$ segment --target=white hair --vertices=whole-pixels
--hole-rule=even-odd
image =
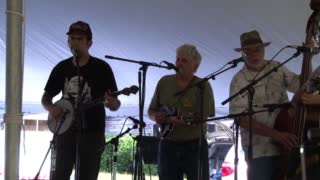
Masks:
[[[180,55],[184,55],[191,58],[196,64],[200,64],[201,60],[201,56],[199,52],[195,46],[190,44],[185,44],[181,45],[181,46],[177,48],[176,52],[178,56]]]

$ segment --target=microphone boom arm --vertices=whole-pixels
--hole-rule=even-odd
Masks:
[[[297,52],[288,59],[272,69],[263,75],[259,78],[255,80],[254,80],[249,84],[238,91],[238,92],[231,96],[221,103],[223,105],[229,102],[233,99],[240,94],[243,94],[247,89],[247,91],[251,88],[261,80],[273,72],[277,71],[277,69],[286,63],[294,58],[299,56],[301,53],[302,52],[297,50]]]
[[[106,55],[105,54],[105,58],[118,60],[134,63],[139,64],[145,67],[146,66],[152,66],[160,68],[168,69],[172,69],[166,66],[163,66],[156,63],[152,63],[144,61],[139,61],[133,60],[122,58],[112,56]]]
[[[180,95],[185,93],[190,89],[196,86],[201,86],[202,83],[209,80],[210,79],[214,80],[216,79],[215,77],[220,74],[232,68],[234,68],[238,65],[236,64],[234,64],[229,67],[223,70],[216,73],[213,73],[205,77],[198,82],[194,84],[192,84],[188,86],[184,89],[174,94],[175,96]]]

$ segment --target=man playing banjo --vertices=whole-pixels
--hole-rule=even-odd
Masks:
[[[88,51],[92,44],[92,33],[89,24],[79,21],[72,24],[67,32],[68,38],[68,45],[74,57],[63,60],[56,65],[52,71],[46,84],[42,98],[43,107],[48,111],[54,122],[59,122],[61,119],[68,120],[68,118],[60,118],[64,115],[71,116],[72,123],[70,128],[56,136],[56,154],[55,169],[53,179],[62,180],[69,179],[76,161],[80,161],[79,165],[76,169],[76,178],[82,180],[96,180],[99,172],[101,156],[104,150],[105,138],[105,110],[104,106],[108,108],[112,111],[116,111],[120,106],[120,101],[115,97],[108,95],[108,93],[117,91],[117,85],[111,67],[104,61],[90,55]],[[79,108],[82,104],[86,104],[93,100],[101,97],[105,97],[104,102],[85,108]],[[62,103],[57,103],[53,104],[52,99],[62,91]]]

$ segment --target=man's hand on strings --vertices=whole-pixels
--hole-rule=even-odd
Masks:
[[[189,124],[184,120],[182,116],[172,116],[171,118],[170,116],[170,121],[173,125],[178,126],[188,126],[192,124]],[[194,126],[193,124],[192,126]]]
[[[169,121],[165,113],[161,112],[154,112],[154,119],[157,124],[162,124],[169,123]]]
[[[111,111],[115,111],[119,108],[121,104],[119,100],[118,101],[117,97],[110,96],[109,94],[111,94],[111,92],[109,89],[108,92],[105,93],[105,99],[104,103],[105,107],[109,108]]]
[[[290,150],[294,147],[297,146],[297,137],[294,135],[290,133],[278,131],[276,131],[272,137],[275,142],[282,145],[282,147],[286,149],[286,150]]]
[[[301,99],[304,104],[311,105],[320,105],[320,95],[318,94],[313,94],[303,93],[301,97]]]
[[[51,115],[54,119],[54,120],[58,121],[60,120],[64,110],[63,109],[63,108],[57,105],[52,105],[52,107],[51,105],[49,109],[48,107],[48,110]]]

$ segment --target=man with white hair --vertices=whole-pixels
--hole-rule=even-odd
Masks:
[[[158,162],[158,171],[160,180],[182,180],[185,174],[188,180],[194,180],[198,179],[198,160],[201,160],[201,179],[209,179],[208,162],[208,146],[205,135],[206,135],[205,123],[191,123],[195,121],[204,120],[209,116],[215,116],[214,98],[212,88],[208,82],[202,83],[200,87],[192,85],[202,80],[194,75],[200,64],[201,60],[201,56],[196,47],[189,44],[184,44],[177,49],[176,64],[179,71],[175,74],[163,76],[158,83],[150,105],[148,111],[149,117],[162,127],[162,131],[168,131],[165,133],[161,133],[163,136],[160,141],[159,145]],[[199,97],[201,93],[203,90],[203,97]],[[200,112],[203,112],[202,116],[198,116]]]
[[[264,112],[253,115],[252,124],[252,133],[253,131],[252,146],[253,149],[252,154],[253,161],[247,165],[249,165],[249,175],[252,175],[250,180],[274,180],[279,169],[280,155],[278,144],[288,149],[291,149],[297,145],[297,140],[294,135],[283,131],[279,131],[274,128],[275,120],[279,112],[279,108],[273,112]],[[230,96],[235,94],[254,80],[256,80],[269,71],[280,64],[279,62],[265,60],[265,49],[271,42],[263,42],[258,31],[255,30],[243,33],[240,37],[241,47],[234,50],[240,52],[245,60],[245,65],[240,71],[236,73],[232,79],[230,86]],[[288,70],[285,66],[281,66],[277,71],[272,73],[253,86],[254,90],[253,105],[274,104],[288,103],[288,96],[287,91],[296,92],[299,87],[299,76]],[[245,152],[245,157],[248,163],[250,161],[248,152],[249,148],[249,116],[240,117],[241,137],[242,145]],[[230,113],[240,113],[248,110],[248,93],[245,93],[234,98],[230,103]],[[254,110],[262,110],[258,107],[253,107]]]

